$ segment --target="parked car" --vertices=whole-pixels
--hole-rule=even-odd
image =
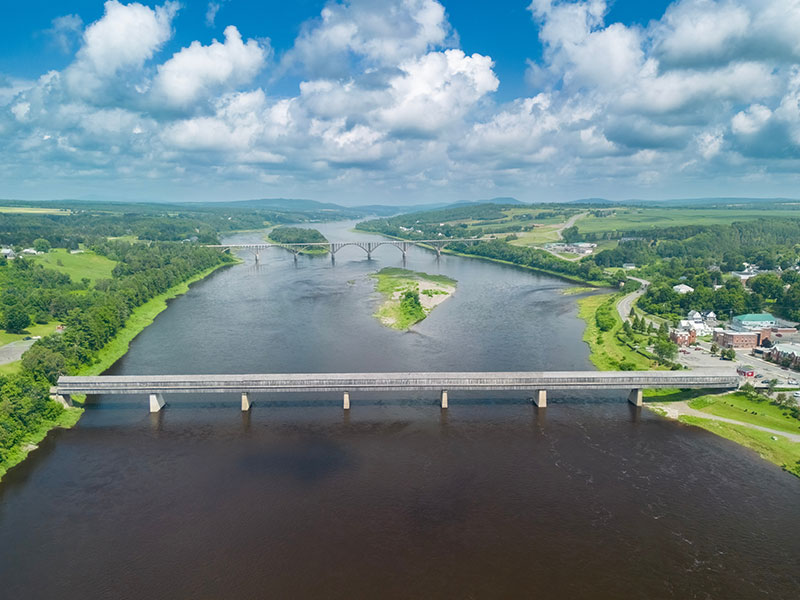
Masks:
[[[795,379],[788,379],[787,382],[787,384],[792,385],[798,385],[798,381]]]
[[[755,375],[756,380],[757,379],[760,379],[764,377],[764,375],[762,374],[759,374]]]

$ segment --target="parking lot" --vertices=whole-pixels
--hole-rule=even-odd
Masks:
[[[699,342],[699,346],[691,347],[681,347],[676,361],[689,368],[723,368],[728,367],[733,370],[740,366],[752,366],[755,371],[754,385],[774,379],[778,379],[778,387],[800,388],[800,373],[786,369],[751,355],[747,349],[737,350],[736,360],[731,361],[723,360],[718,356],[713,356],[710,351],[710,343],[704,342]]]

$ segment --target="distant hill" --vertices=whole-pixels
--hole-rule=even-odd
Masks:
[[[337,204],[323,202],[307,199],[273,198],[266,198],[264,199],[255,199],[213,203],[214,204],[234,205],[242,207],[257,209],[266,209],[290,211],[309,211],[330,210],[335,211],[352,210]]]
[[[579,204],[602,205],[608,206],[621,204],[643,206],[700,206],[707,207],[732,205],[775,204],[798,203],[799,199],[783,198],[717,197],[702,197],[700,198],[666,199],[654,200],[635,199],[617,200],[611,200],[600,198],[575,199],[567,203],[572,204]]]

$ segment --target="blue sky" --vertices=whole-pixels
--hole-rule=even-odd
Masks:
[[[418,0],[247,2],[243,0],[128,2],[30,0],[7,8],[11,15],[0,23],[0,198],[74,198],[170,200],[226,200],[273,196],[314,198],[345,203],[368,202],[411,203],[511,195],[527,201],[565,200],[579,197],[640,198],[700,197],[713,195],[796,196],[800,150],[800,5],[793,0],[616,0],[497,0],[493,2]]]

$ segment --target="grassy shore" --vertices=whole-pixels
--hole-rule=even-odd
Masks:
[[[144,329],[153,322],[156,316],[166,308],[168,300],[187,292],[192,283],[203,279],[216,270],[231,263],[222,263],[206,270],[181,283],[133,310],[126,323],[125,327],[98,353],[96,362],[79,370],[78,375],[98,375],[105,371],[128,351],[130,342]],[[0,479],[8,469],[23,461],[28,454],[44,439],[49,431],[55,428],[71,428],[77,423],[84,409],[77,406],[66,409],[57,420],[44,422],[37,430],[28,435],[22,444],[13,451],[11,458],[0,465]],[[17,369],[19,361],[5,366],[10,369]],[[72,398],[80,403],[83,398]]]
[[[615,296],[607,294],[595,294],[578,299],[579,315],[586,323],[583,339],[590,348],[590,361],[600,370],[622,370],[622,366],[629,367],[623,370],[647,370],[657,368],[657,364],[653,361],[618,341],[617,334],[623,326],[615,307],[613,313],[615,324],[609,331],[601,331],[597,324],[596,315],[598,308]],[[615,299],[620,301],[621,296]]]
[[[742,425],[736,425],[693,416],[684,415],[679,418],[680,422],[700,427],[755,451],[763,458],[782,468],[793,475],[800,477],[800,443],[790,441],[783,437],[766,432],[752,429]]]
[[[229,263],[223,263],[210,268],[171,288],[166,292],[155,297],[133,310],[126,323],[125,327],[98,353],[96,362],[81,369],[78,375],[98,375],[108,369],[128,351],[130,343],[140,332],[153,322],[157,315],[167,308],[169,300],[187,292],[190,286],[194,283],[205,278],[213,272]]]
[[[20,463],[27,457],[29,453],[37,448],[39,443],[43,440],[52,429],[59,428],[71,428],[76,424],[83,412],[83,408],[72,407],[64,410],[60,416],[54,421],[45,421],[34,431],[29,433],[25,438],[20,445],[16,447],[11,451],[7,460],[0,464],[0,481],[8,470]]]

